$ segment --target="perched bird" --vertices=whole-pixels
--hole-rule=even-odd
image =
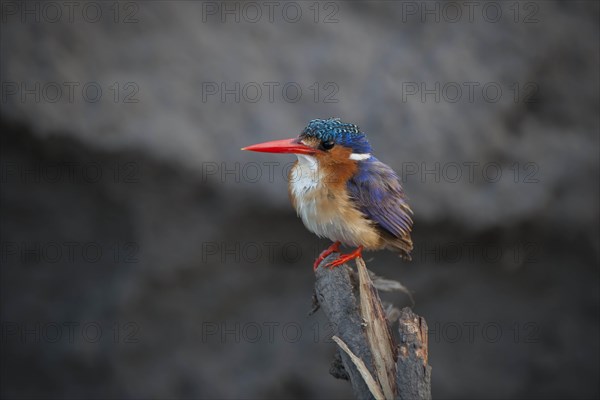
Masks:
[[[412,229],[412,211],[408,205],[398,176],[390,167],[376,159],[371,153],[371,147],[365,134],[354,124],[341,122],[338,118],[312,120],[297,138],[260,143],[241,149],[259,152],[296,154],[298,159],[290,171],[289,182],[289,195],[292,203],[307,229],[319,236],[327,238],[334,242],[330,247],[321,253],[313,265],[315,270],[326,256],[339,251],[340,244],[358,248],[350,254],[343,254],[325,266],[333,268],[362,255],[362,249],[370,250],[389,249],[400,253],[403,258],[409,259],[413,245],[410,234]]]

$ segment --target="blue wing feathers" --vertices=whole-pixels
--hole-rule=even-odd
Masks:
[[[410,234],[413,223],[411,216],[412,212],[408,205],[398,175],[390,168],[373,157],[359,164],[359,171],[348,181],[347,186],[350,196],[360,211],[394,237],[402,238]]]

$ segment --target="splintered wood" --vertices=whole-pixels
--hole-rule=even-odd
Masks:
[[[379,296],[371,281],[365,264],[362,258],[357,258],[356,263],[358,270],[360,303],[361,315],[366,324],[365,328],[365,332],[367,339],[373,358],[374,367],[376,376],[386,399],[393,399],[396,387],[396,372],[395,347],[392,337]]]

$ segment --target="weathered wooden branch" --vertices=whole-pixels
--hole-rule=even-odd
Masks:
[[[397,364],[397,376],[398,398],[403,400],[422,399],[431,399],[431,368],[428,364],[428,329],[425,319],[413,313],[409,306],[402,309],[399,321],[400,342],[399,353]]]
[[[324,260],[316,272],[315,294],[317,300],[333,327],[334,340],[339,346],[339,356],[330,371],[334,377],[350,380],[356,397],[360,399],[431,399],[430,387],[431,369],[427,364],[427,326],[424,319],[416,315],[407,307],[402,310],[400,320],[400,346],[396,345],[377,291],[374,286],[363,260],[357,259],[358,274],[354,274],[347,264],[332,270],[322,267],[337,255],[333,255]]]

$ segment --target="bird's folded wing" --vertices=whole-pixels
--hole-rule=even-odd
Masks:
[[[405,196],[398,176],[391,168],[377,160],[373,158],[361,163],[359,170],[348,182],[347,187],[351,199],[359,210],[383,229],[399,239],[411,233],[413,222],[411,217],[412,211],[406,202]]]

